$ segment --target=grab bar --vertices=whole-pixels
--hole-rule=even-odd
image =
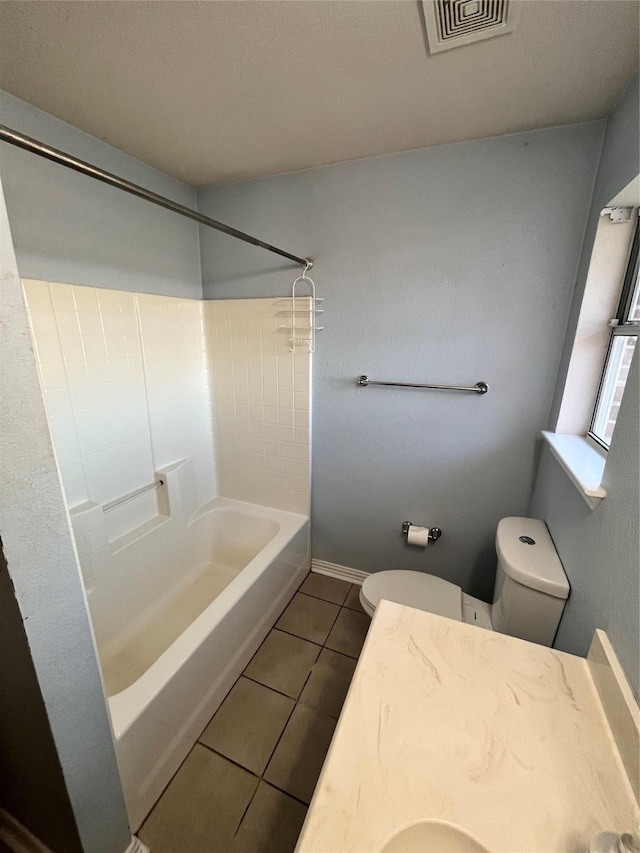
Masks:
[[[371,385],[380,386],[406,387],[410,388],[459,391],[470,392],[474,392],[478,394],[486,394],[490,387],[484,382],[479,382],[472,386],[441,385],[408,383],[396,382],[387,382],[370,380],[367,375],[361,375],[357,380],[357,385],[364,387]]]
[[[163,486],[165,481],[163,479],[159,479],[153,483],[135,490],[128,494],[114,500],[103,505],[103,512],[108,512],[116,507],[157,488]]]

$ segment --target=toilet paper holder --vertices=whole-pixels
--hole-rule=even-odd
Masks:
[[[433,527],[429,529],[428,538],[430,542],[435,542],[440,538],[442,534],[442,530],[437,527]],[[402,533],[404,536],[408,536],[409,529],[412,525],[412,522],[408,521],[404,521],[402,524]]]

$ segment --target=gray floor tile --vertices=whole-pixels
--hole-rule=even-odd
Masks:
[[[356,665],[356,660],[334,651],[324,648],[313,668],[309,678],[300,697],[300,703],[315,708],[335,717],[339,717]]]
[[[196,744],[139,831],[138,836],[156,853],[227,853],[234,835],[260,781],[249,773],[200,745]]]
[[[205,745],[258,775],[262,774],[285,726],[294,704],[292,700],[262,685],[241,677],[236,683],[199,739]]]
[[[343,604],[344,607],[360,612],[364,612],[359,597],[361,586],[356,584],[353,584]]]
[[[312,572],[307,577],[301,586],[300,591],[306,594],[340,605],[344,604],[345,599],[350,589],[350,584],[344,581]]]
[[[340,612],[325,644],[327,648],[334,650],[353,657],[358,657],[362,648],[371,621],[366,614],[343,608]]]
[[[320,646],[279,630],[272,630],[244,671],[246,676],[280,692],[297,699],[321,650]]]
[[[230,848],[230,853],[293,853],[307,810],[302,804],[264,782],[260,782],[258,789],[246,813]]]
[[[277,628],[302,638],[322,645],[326,639],[340,609],[338,605],[315,598],[298,592],[289,604],[276,624]]]
[[[336,723],[335,719],[314,709],[297,704],[264,775],[265,780],[308,804],[311,798],[331,740]]]

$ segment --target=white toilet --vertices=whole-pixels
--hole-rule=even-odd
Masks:
[[[368,576],[360,589],[360,601],[365,611],[372,617],[380,600],[384,599],[547,646],[552,645],[570,589],[568,581],[544,521],[529,518],[509,517],[499,521],[496,534],[497,568],[492,605],[464,593],[460,587],[435,576],[417,571],[395,570],[378,572]]]

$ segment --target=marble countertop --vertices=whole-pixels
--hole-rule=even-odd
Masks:
[[[589,839],[602,830],[630,832],[639,820],[637,802],[610,729],[587,660],[503,635],[385,601],[377,609],[296,849],[300,853],[375,853],[401,828],[415,820],[433,819],[452,822],[472,834],[493,853],[579,853],[588,849]]]

